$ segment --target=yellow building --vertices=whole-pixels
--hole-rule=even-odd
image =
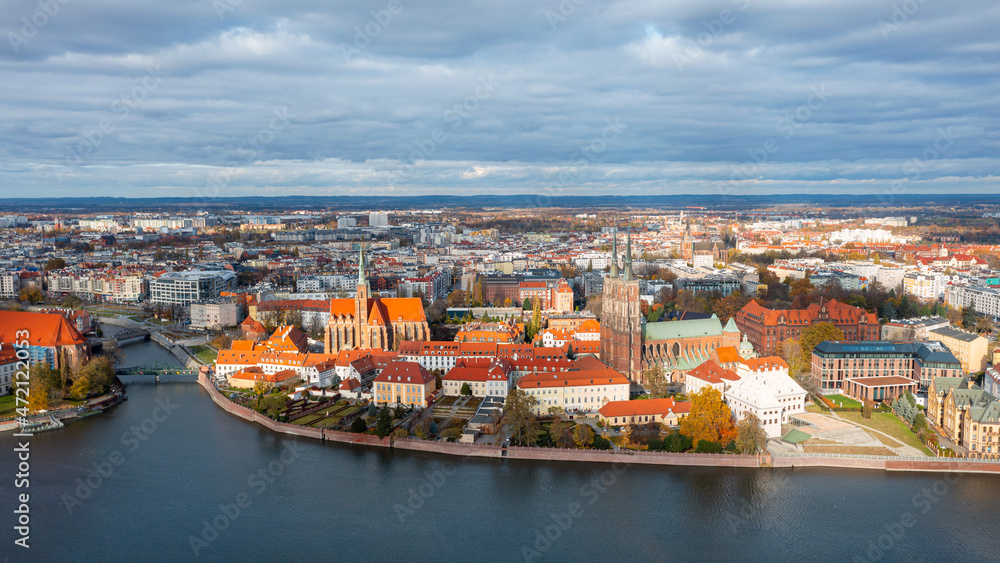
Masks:
[[[977,386],[968,379],[961,377],[935,377],[931,381],[928,391],[927,406],[927,418],[930,423],[940,428],[947,437],[961,444],[962,439],[966,434],[966,411],[972,410],[972,416],[976,417],[980,410],[988,407],[996,401],[993,396]]]
[[[416,362],[398,360],[393,362],[375,378],[373,387],[374,401],[376,405],[399,405],[417,408],[423,408],[429,405],[437,389],[435,376]]]
[[[949,327],[928,331],[928,340],[938,341],[945,345],[961,363],[966,373],[976,373],[985,371],[987,364],[988,341],[985,337]]]

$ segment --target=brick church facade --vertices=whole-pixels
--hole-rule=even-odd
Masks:
[[[364,273],[364,255],[362,250],[360,257],[357,291],[354,299],[330,299],[330,317],[324,333],[324,352],[330,354],[338,353],[342,350],[375,348],[394,349],[404,340],[425,341],[430,339],[430,332],[421,300],[417,298],[384,298],[371,296],[371,290]]]

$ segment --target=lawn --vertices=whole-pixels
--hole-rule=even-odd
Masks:
[[[839,407],[848,408],[861,408],[863,404],[855,400],[842,395],[827,395],[826,398],[833,402],[833,403]]]
[[[218,351],[209,346],[203,346],[199,345],[190,347],[191,352],[200,360],[205,363],[210,364],[215,362],[218,356]]]
[[[805,406],[805,410],[810,413],[814,413],[821,414],[823,413],[823,410],[818,406],[814,404],[808,404]]]
[[[8,395],[6,396],[0,397],[0,418],[2,418],[15,415],[16,401],[15,395]]]
[[[932,455],[929,449],[893,414],[876,412],[872,414],[872,418],[868,420],[863,419],[860,412],[837,412],[840,417],[854,424],[883,432],[899,442],[915,448],[928,455]],[[873,433],[873,437],[884,442],[885,438],[879,434]],[[891,446],[895,444],[886,444]]]

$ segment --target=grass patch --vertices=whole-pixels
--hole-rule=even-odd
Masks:
[[[16,414],[16,395],[8,395],[6,396],[0,397],[0,418],[12,416]]]
[[[872,418],[868,420],[863,419],[860,412],[837,412],[841,418],[859,426],[880,431],[890,436],[897,441],[903,444],[917,449],[927,455],[932,455],[929,449],[893,414],[876,412],[872,414]],[[873,432],[873,437],[885,443],[884,436]],[[891,446],[896,444],[886,444]]]
[[[837,395],[827,395],[826,398],[834,403],[837,407],[850,408],[860,408],[863,406],[861,402],[839,394]]]
[[[195,346],[191,346],[190,351],[200,360],[205,363],[210,364],[215,362],[218,356],[218,351],[209,346],[199,345]]]
[[[810,413],[821,414],[823,414],[823,410],[817,405],[813,404],[808,404],[805,406],[805,410]]]

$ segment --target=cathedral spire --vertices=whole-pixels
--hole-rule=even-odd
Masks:
[[[617,242],[617,228],[616,224],[613,228],[612,255],[610,270],[610,277],[617,277],[618,273],[618,265]]]
[[[359,246],[359,258],[358,281],[358,286],[367,286],[368,282],[365,273],[365,261],[364,257],[363,246]]]
[[[627,231],[627,241],[626,252],[624,266],[624,281],[632,281],[632,270],[631,233],[629,228]]]

